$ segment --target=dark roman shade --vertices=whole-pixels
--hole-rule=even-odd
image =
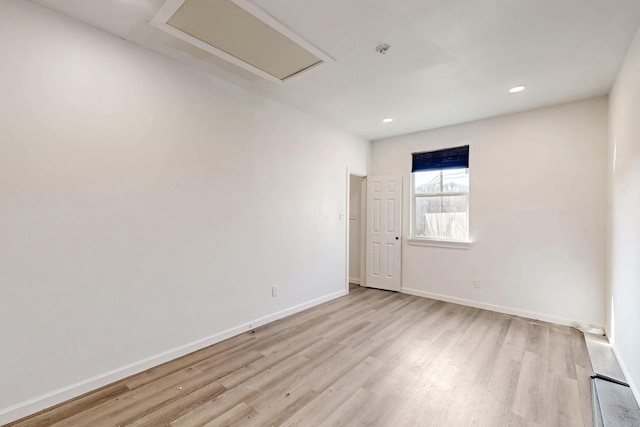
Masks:
[[[412,172],[416,172],[428,170],[450,169],[457,168],[469,168],[469,146],[463,146],[433,151],[412,153]]]

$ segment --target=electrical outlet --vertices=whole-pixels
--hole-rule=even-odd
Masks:
[[[272,297],[277,297],[278,295],[278,289],[276,285],[275,285],[273,286],[272,287]]]
[[[474,280],[474,287],[480,289],[482,288],[482,279],[475,277]]]

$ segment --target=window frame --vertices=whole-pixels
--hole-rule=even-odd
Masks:
[[[430,246],[450,248],[468,249],[471,243],[470,236],[470,189],[466,192],[419,193],[415,193],[415,175],[424,171],[418,171],[416,172],[411,172],[410,187],[410,233],[409,244],[420,246]],[[415,228],[416,222],[416,204],[418,198],[441,197],[445,196],[466,196],[466,221],[467,239],[442,238],[426,237],[416,236],[416,232]],[[442,171],[454,168],[443,168],[441,169],[431,169],[431,171]],[[455,168],[456,169],[465,169],[470,178],[470,168]]]

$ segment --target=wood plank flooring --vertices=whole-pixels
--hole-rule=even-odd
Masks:
[[[26,419],[10,424],[10,427],[75,426],[270,426],[592,426],[591,391],[589,383],[591,368],[582,334],[571,328],[408,295],[352,286],[348,295],[235,337],[113,384]]]

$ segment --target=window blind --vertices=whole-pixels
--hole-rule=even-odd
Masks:
[[[412,153],[412,172],[438,169],[469,168],[469,145],[451,148],[434,151],[420,152]]]

